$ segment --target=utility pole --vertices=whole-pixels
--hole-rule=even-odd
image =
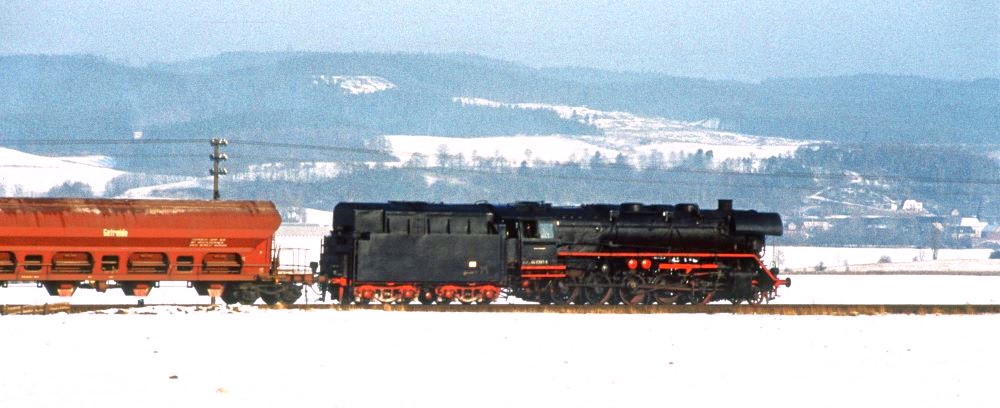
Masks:
[[[220,162],[228,159],[227,155],[220,152],[220,147],[228,145],[228,141],[226,139],[218,138],[211,139],[211,144],[213,147],[213,154],[209,157],[213,162],[213,167],[210,171],[210,175],[212,175],[214,179],[213,200],[220,200],[219,181],[219,176],[228,174],[228,170],[224,168],[220,168]]]

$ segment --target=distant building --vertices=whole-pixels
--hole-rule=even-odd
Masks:
[[[902,206],[900,210],[907,213],[921,213],[925,212],[923,202],[911,199],[906,199],[908,200],[904,200]]]
[[[832,228],[832,224],[827,221],[802,221],[802,228],[806,230],[816,230],[827,231]]]
[[[1000,225],[994,225],[992,226],[987,226],[983,231],[982,237],[987,240],[1000,242]]]
[[[977,218],[973,217],[962,217],[959,223],[959,227],[969,227],[973,234],[972,238],[979,238],[983,236],[984,229],[988,226],[988,222],[981,221]]]

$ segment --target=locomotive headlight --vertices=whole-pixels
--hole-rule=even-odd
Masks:
[[[478,264],[478,262],[473,260],[474,261],[468,261],[468,268],[477,268]]]

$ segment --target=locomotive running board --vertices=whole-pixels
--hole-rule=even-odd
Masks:
[[[558,257],[578,257],[591,258],[612,257],[621,258],[628,257],[632,258],[645,257],[678,257],[701,258],[728,259],[754,259],[768,277],[774,282],[773,286],[776,287],[783,285],[787,287],[790,286],[790,279],[779,279],[772,272],[760,259],[757,255],[751,254],[721,253],[686,253],[664,252],[558,252]]]

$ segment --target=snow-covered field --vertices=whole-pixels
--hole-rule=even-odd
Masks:
[[[455,406],[509,407],[550,406],[597,407],[695,405],[724,406],[813,407],[993,407],[1000,395],[995,386],[995,368],[1000,362],[1000,315],[968,316],[858,316],[854,317],[715,315],[589,315],[485,313],[416,313],[318,310],[310,311],[265,310],[250,306],[210,308],[162,305],[172,303],[207,304],[209,300],[181,284],[167,284],[152,291],[146,308],[75,315],[0,316],[0,343],[5,351],[0,372],[0,407],[60,407],[295,406],[352,407],[375,406],[424,407]],[[775,302],[789,304],[869,303],[1000,304],[1000,276],[918,276],[798,275]],[[326,226],[284,226],[278,233],[278,245],[287,248],[315,248]],[[64,302],[29,284],[0,289],[0,304]],[[116,289],[103,294],[81,288],[69,302],[83,304],[115,304],[135,302]],[[869,251],[783,247],[785,259],[837,252],[852,264],[863,262]],[[960,259],[985,254],[941,252]],[[309,290],[301,302],[317,302],[317,294]],[[879,257],[888,250],[872,249]]]
[[[162,307],[122,314],[0,316],[0,342],[5,350],[0,378],[0,407],[169,407],[188,406],[429,407],[452,406],[502,407],[755,406],[780,407],[991,407],[1000,396],[994,377],[1000,354],[995,340],[1000,333],[1000,316],[869,316],[847,317],[719,315],[608,315],[427,313],[258,310],[246,307],[211,311]]]
[[[856,248],[842,247],[769,246],[763,259],[768,265],[776,264],[784,270],[803,270],[814,271],[821,262],[828,271],[843,271],[847,269],[857,270],[861,267],[871,267],[884,257],[889,257],[892,265],[881,265],[880,268],[896,268],[900,270],[931,270],[926,268],[934,268],[934,250],[927,248],[865,247]],[[962,270],[964,266],[971,270],[977,270],[990,255],[993,250],[987,249],[939,249],[937,256],[938,261],[968,261],[966,262],[940,262],[941,267],[947,266],[956,270]]]
[[[771,137],[753,136],[717,130],[717,121],[685,122],[656,117],[644,117],[625,112],[602,111],[585,107],[529,103],[503,103],[479,98],[455,97],[454,102],[467,105],[553,111],[564,119],[573,120],[593,126],[603,131],[603,135],[518,135],[472,138],[446,137],[427,135],[389,135],[385,136],[400,164],[405,163],[418,153],[426,158],[426,166],[442,165],[435,160],[442,145],[446,147],[451,156],[461,154],[467,164],[473,164],[473,157],[493,158],[500,157],[506,165],[517,166],[523,161],[531,165],[537,160],[549,163],[587,163],[597,152],[607,161],[612,160],[621,152],[632,165],[639,166],[643,157],[658,151],[664,160],[674,155],[711,151],[716,162],[733,158],[750,158],[760,159],[793,153],[797,148],[813,142]]]
[[[0,196],[29,196],[40,195],[66,182],[78,182],[88,185],[95,194],[103,194],[107,183],[124,172],[112,169],[109,158],[102,156],[60,157],[40,156],[0,147]]]
[[[1000,316],[864,316],[850,317],[714,315],[586,315],[486,313],[424,313],[261,310],[255,307],[182,307],[161,305],[138,309],[74,315],[0,316],[0,343],[6,351],[0,376],[0,407],[156,407],[201,406],[232,407],[293,405],[343,407],[380,406],[425,407],[452,406],[512,407],[539,406],[602,407],[684,405],[798,407],[856,407],[879,406],[932,407],[989,407],[1000,397],[993,375],[1000,360]],[[1000,276],[910,276],[794,275],[792,288],[782,288],[778,304],[873,303],[1000,304]],[[209,303],[181,283],[153,289],[146,304]],[[34,286],[18,285],[0,290],[1,303],[60,302]],[[104,294],[80,289],[70,302],[115,304],[135,302],[116,289]],[[313,244],[316,227],[284,228],[280,242],[285,248]],[[315,303],[318,295],[310,290],[301,302]]]
[[[315,75],[311,77],[313,85],[321,85],[337,87],[341,89],[344,93],[353,95],[370,94],[396,88],[396,85],[382,77],[361,75],[355,76],[333,75]]]

